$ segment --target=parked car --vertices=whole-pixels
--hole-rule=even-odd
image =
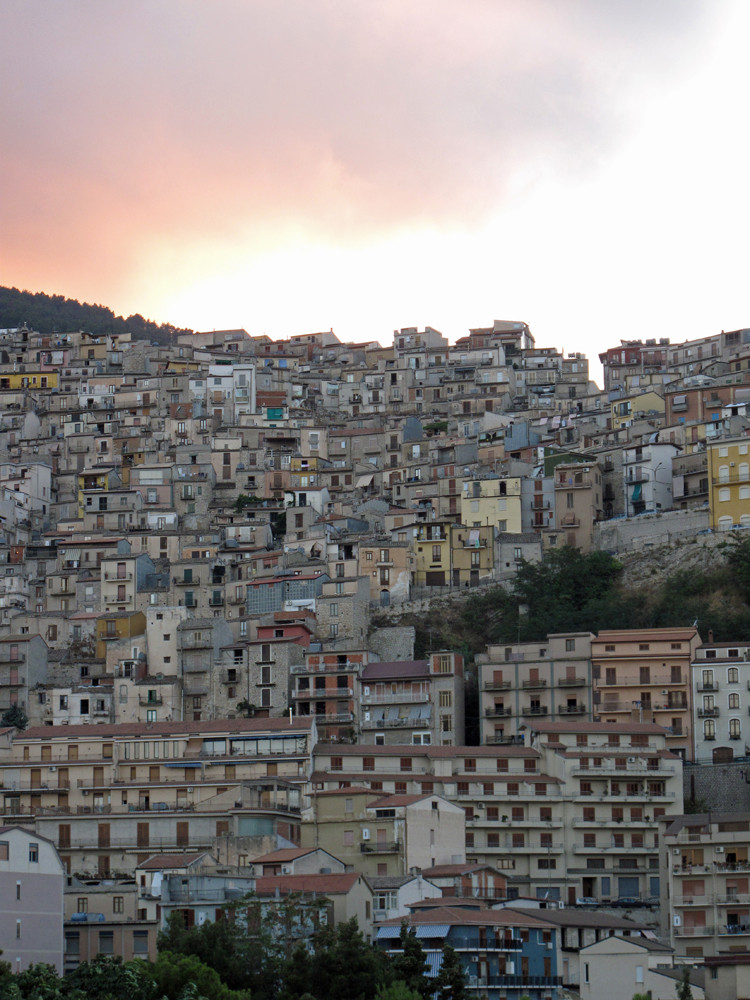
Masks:
[[[626,896],[617,898],[611,905],[618,907],[638,907],[646,905],[639,897]]]
[[[581,906],[593,906],[598,905],[598,901],[592,897],[578,897],[576,900],[576,905]]]

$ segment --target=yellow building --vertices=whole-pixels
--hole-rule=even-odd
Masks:
[[[475,586],[492,575],[494,564],[494,528],[486,525],[478,528],[470,528],[464,525],[452,525],[450,533],[451,545],[452,579],[453,585],[462,587]]]
[[[490,478],[464,481],[460,512],[462,524],[475,528],[486,526],[494,527],[498,532],[522,533],[521,498],[521,477],[490,477]]]
[[[620,398],[611,402],[611,422],[613,430],[618,430],[628,426],[633,420],[643,418],[655,414],[664,415],[665,409],[665,402],[662,396],[650,390],[634,395]]]
[[[100,659],[106,659],[106,651],[108,643],[118,640],[139,636],[143,636],[146,630],[146,617],[141,611],[134,612],[113,612],[107,613],[98,618],[96,624],[96,656]]]
[[[419,525],[416,530],[415,547],[415,584],[419,586],[447,586],[451,579],[451,547],[450,534],[451,522],[445,521]]]
[[[39,389],[58,389],[58,371],[26,371],[24,372],[5,372],[0,375],[0,390]]]
[[[729,530],[736,526],[750,526],[750,437],[722,439],[707,445],[710,525],[714,531]]]

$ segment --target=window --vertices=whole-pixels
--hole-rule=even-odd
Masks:
[[[88,897],[79,897],[77,900],[77,913],[88,913]]]
[[[114,933],[111,931],[99,931],[99,947],[98,949],[100,954],[110,955],[114,953]]]
[[[729,739],[739,739],[741,735],[740,720],[735,718],[729,720]]]
[[[39,860],[39,847],[38,843],[29,843],[29,863],[37,863]]]
[[[113,913],[120,914],[124,912],[124,896],[113,896]]]
[[[739,693],[730,693],[728,697],[728,705],[729,709],[739,709],[740,706],[739,701]]]
[[[713,719],[708,719],[704,720],[703,727],[703,736],[704,740],[715,740],[715,723]]]
[[[729,684],[734,684],[739,682],[738,669],[737,667],[729,667],[727,673],[727,680]]]

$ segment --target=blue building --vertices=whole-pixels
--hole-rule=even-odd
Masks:
[[[535,915],[489,909],[479,901],[462,899],[456,902],[440,899],[425,901],[413,907],[408,922],[425,950],[429,977],[437,977],[441,966],[443,944],[449,944],[457,952],[465,972],[467,995],[471,998],[493,1000],[518,1000],[525,995],[532,1000],[557,1000],[562,980],[558,973],[559,928]],[[400,951],[401,920],[393,919],[378,925],[376,944],[392,955]]]

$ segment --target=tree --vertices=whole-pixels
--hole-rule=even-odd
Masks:
[[[317,1000],[374,1000],[378,989],[389,984],[391,979],[389,964],[386,955],[374,946],[367,944],[354,918],[335,927],[326,927],[315,936],[311,978],[309,986],[310,991]]]
[[[676,987],[678,1000],[693,1000],[693,996],[691,986],[690,968],[687,966],[683,966],[682,971],[681,978],[678,982]]]
[[[0,719],[0,726],[5,727],[14,727],[20,730],[24,730],[28,726],[29,720],[27,715],[23,709],[17,704],[13,704],[5,711]]]
[[[442,960],[437,982],[437,989],[439,1000],[465,1000],[465,975],[458,954],[449,944],[444,944],[442,951]]]
[[[380,988],[376,995],[376,1000],[421,1000],[420,994],[412,990],[402,981],[396,981],[388,986]]]
[[[428,968],[424,951],[414,929],[409,927],[405,919],[401,924],[400,935],[401,952],[393,960],[394,976],[405,983],[409,989],[417,993],[426,1000],[434,993],[433,985],[427,978],[426,973]]]
[[[229,989],[222,981],[217,972],[193,955],[182,955],[163,951],[158,954],[157,959],[150,967],[150,972],[156,984],[159,998],[163,997],[167,1000],[199,1000],[250,1000],[251,995],[249,991],[237,991]]]
[[[156,989],[155,984],[149,973],[149,964],[139,960],[126,963],[118,956],[97,955],[93,960],[81,964],[65,979],[65,983],[74,997],[89,1000],[156,1000]]]

